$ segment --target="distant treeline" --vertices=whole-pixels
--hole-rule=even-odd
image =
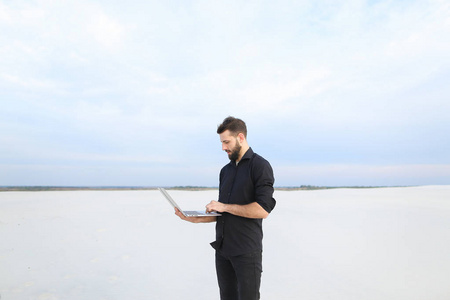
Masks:
[[[66,191],[89,190],[153,190],[158,189],[155,187],[149,187],[117,186],[102,186],[98,187],[80,186],[0,186],[0,192],[3,191]],[[322,190],[326,189],[349,188],[381,188],[386,186],[337,186],[339,187],[325,186],[301,185],[302,186],[297,186],[275,187],[275,190],[282,190],[286,191],[293,190]],[[174,186],[172,187],[166,187],[167,189],[186,190],[190,190],[194,191],[201,190],[211,190],[218,189],[218,187],[194,186]]]
[[[154,187],[133,187],[123,186],[125,187],[119,186],[92,187],[86,186],[1,186],[0,191],[65,191],[88,190],[148,190],[157,189]]]

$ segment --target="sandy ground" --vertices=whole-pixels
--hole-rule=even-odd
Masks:
[[[0,192],[0,300],[49,299],[93,300],[110,299],[219,299],[214,266],[214,253],[209,244],[214,238],[214,224],[192,224],[181,221],[173,214],[173,210],[158,191],[66,191],[62,192]],[[425,187],[368,189],[345,189],[310,191],[276,191],[277,207],[264,223],[264,268],[261,299],[356,300],[439,300],[450,300],[450,186],[429,186]],[[217,190],[205,191],[171,191],[172,195],[184,209],[199,209],[211,200],[217,198]]]

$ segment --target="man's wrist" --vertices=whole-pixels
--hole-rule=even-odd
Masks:
[[[229,209],[230,205],[231,204],[222,204],[222,212],[225,212],[230,213]]]

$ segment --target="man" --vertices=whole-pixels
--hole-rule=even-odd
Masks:
[[[222,144],[222,148],[228,155],[230,163],[224,166],[220,173],[219,196],[218,201],[211,201],[206,207],[207,212],[215,211],[221,213],[221,217],[186,217],[176,209],[176,213],[181,219],[195,223],[216,222],[216,241],[210,244],[216,251],[216,268],[221,300],[251,300],[260,298],[260,287],[262,268],[262,219],[266,218],[275,206],[276,202],[273,196],[273,190],[274,178],[272,168],[266,160],[252,151],[247,142],[247,129],[245,124],[242,120],[232,117],[227,117],[217,129]]]

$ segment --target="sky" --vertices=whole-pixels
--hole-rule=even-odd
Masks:
[[[248,128],[248,141],[253,150],[271,163],[275,176],[275,186],[381,186],[450,184],[450,2],[443,0],[399,1],[298,1],[97,1],[73,0],[0,1],[0,186],[22,185],[69,186],[217,186],[219,169],[229,162],[216,132],[217,127],[228,115],[244,119]]]

